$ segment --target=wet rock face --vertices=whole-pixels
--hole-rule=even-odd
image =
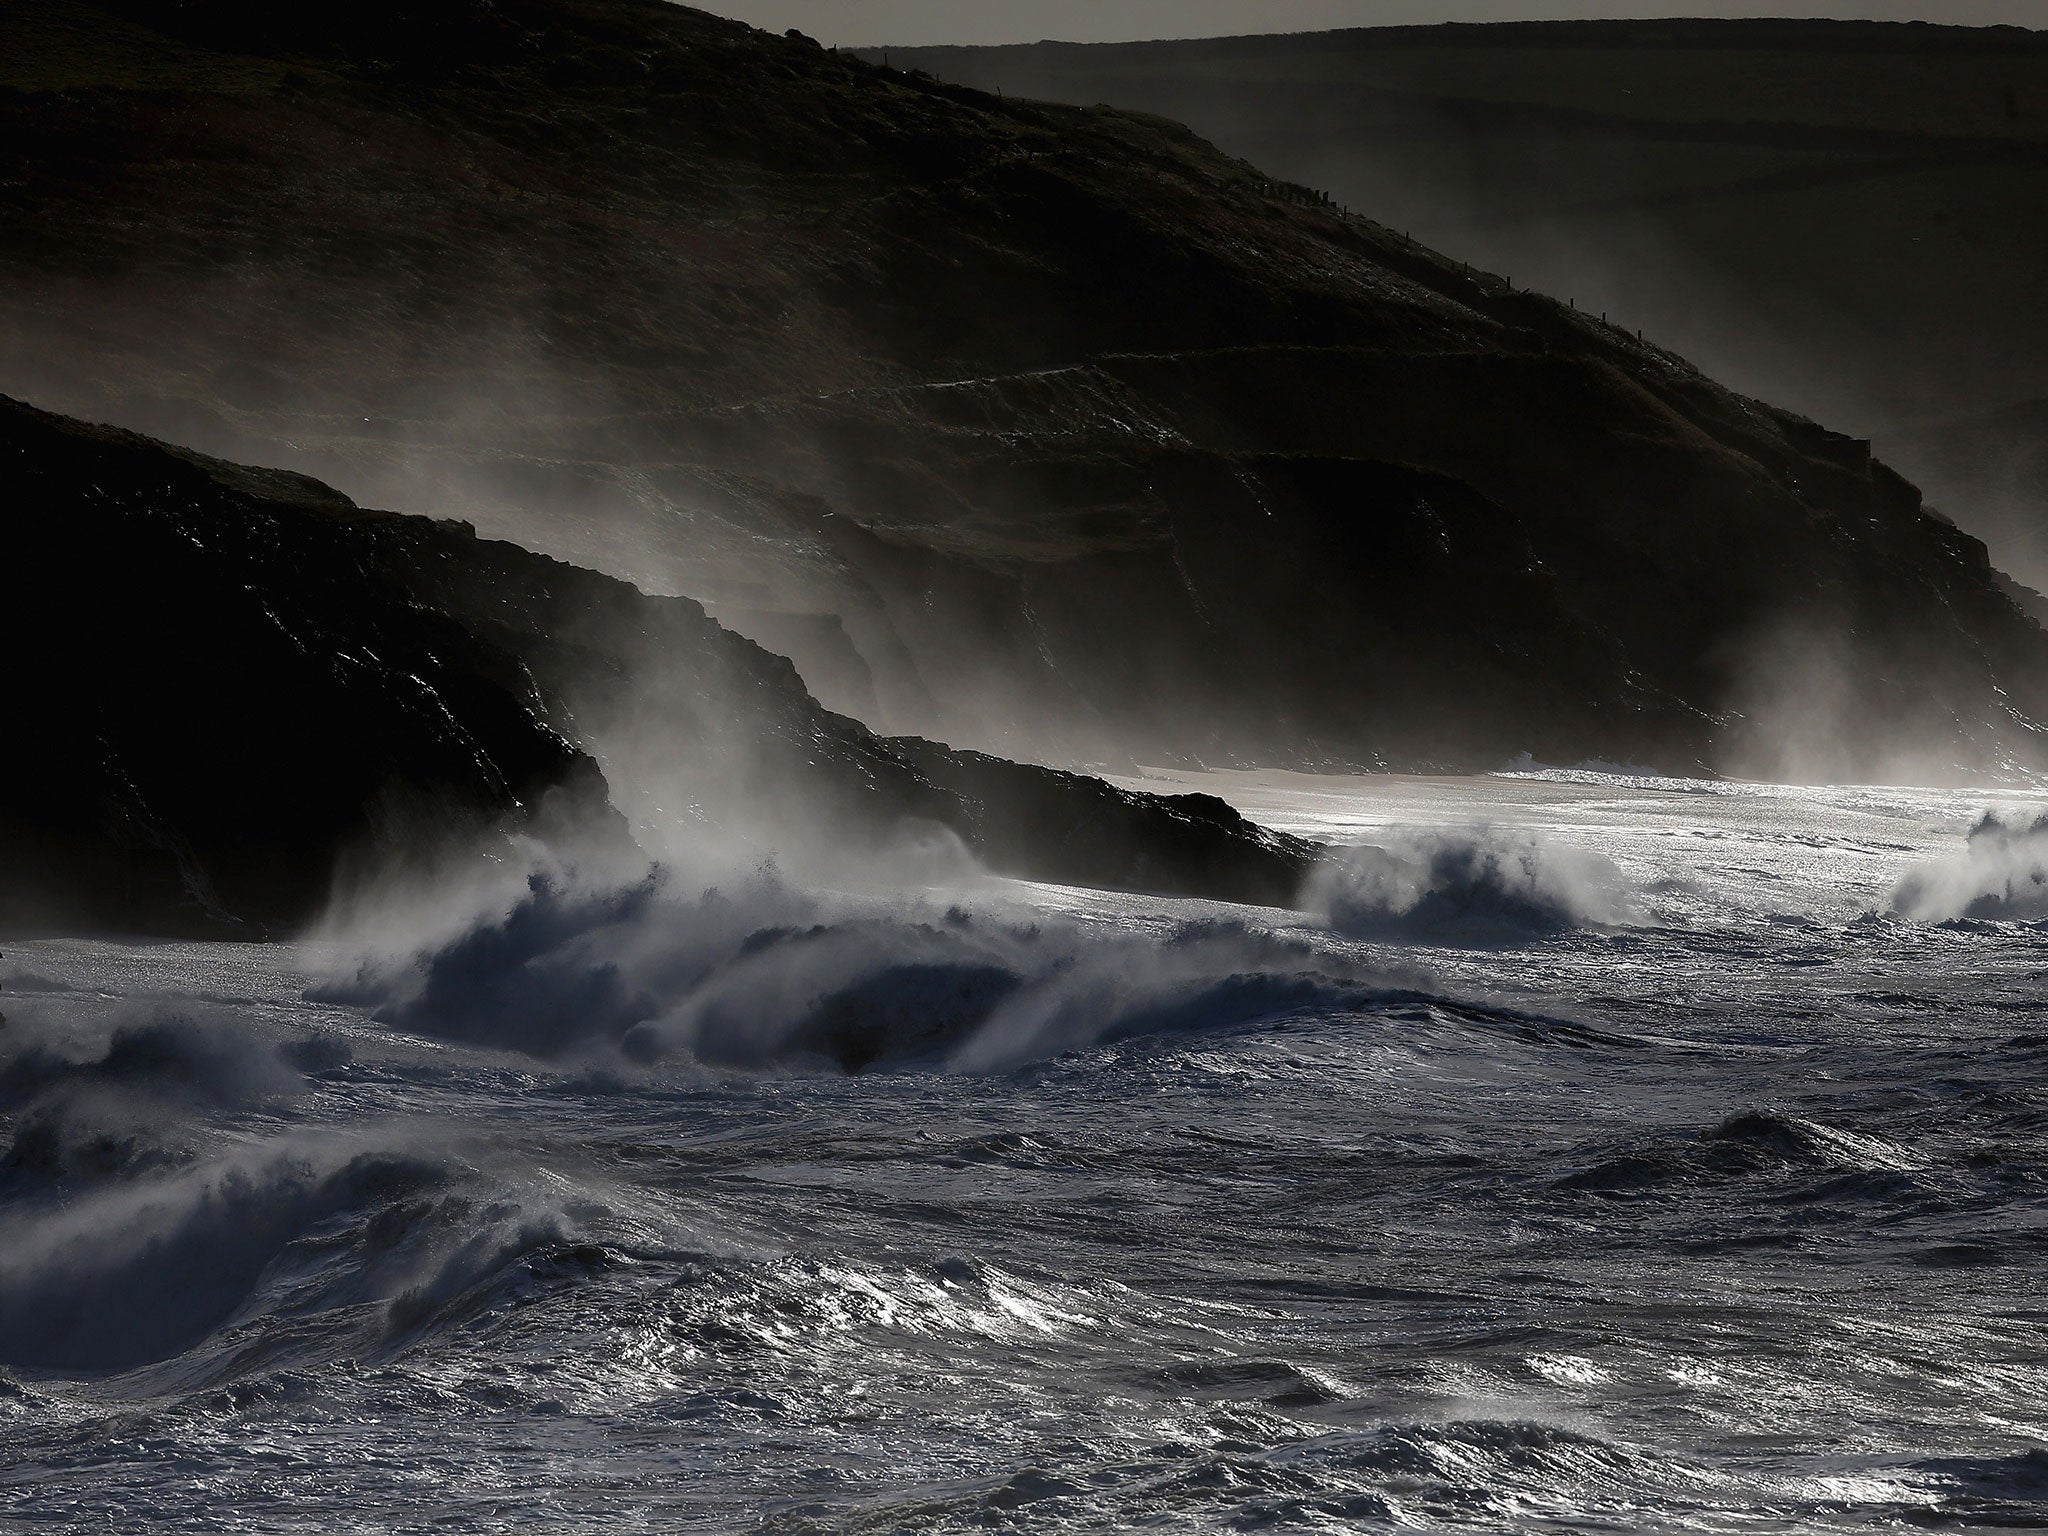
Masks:
[[[1445,259],[1145,115],[1005,100],[649,0],[561,0],[424,8],[314,4],[232,33],[194,7],[56,0],[0,18],[0,145],[28,145],[0,169],[0,387],[237,458],[306,468],[369,504],[466,517],[487,533],[727,610],[773,614],[823,691],[877,728],[1048,761],[1170,760],[1489,769],[1521,753],[1785,776],[1967,776],[2042,758],[2048,642],[1990,577],[1980,545],[1921,513],[1917,494],[1848,440],[1721,389],[1652,343]]]
[[[264,936],[306,921],[328,897],[338,863],[428,850],[500,829],[628,842],[596,763],[569,734],[632,720],[676,773],[732,792],[711,811],[807,818],[809,836],[883,841],[908,819],[942,826],[1004,872],[1270,902],[1290,901],[1307,864],[1307,845],[1265,835],[1219,804],[1131,795],[1099,782],[878,737],[812,701],[788,663],[721,628],[690,600],[651,598],[616,580],[477,536],[465,526],[362,510],[315,481],[217,462],[0,399],[0,459],[11,583],[0,632],[12,669],[9,746],[0,763],[0,921],[98,925],[151,932]]]

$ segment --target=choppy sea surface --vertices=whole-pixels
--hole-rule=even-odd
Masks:
[[[982,881],[925,889],[822,889],[761,869],[722,879],[543,871],[298,947],[39,941],[6,948],[0,991],[0,1527],[25,1531],[473,1532],[1330,1530],[1763,1532],[1915,1527],[2048,1529],[2048,798],[2018,793],[1789,788],[1542,773],[1448,781],[1213,775],[1163,785],[1220,793],[1269,824],[1358,847],[1317,882],[1307,915]]]

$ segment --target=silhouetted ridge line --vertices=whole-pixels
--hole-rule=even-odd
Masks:
[[[324,478],[366,503],[441,514],[655,589],[709,600],[734,627],[783,646],[816,696],[879,729],[1037,761],[1487,769],[1512,759],[1635,761],[1685,771],[1861,777],[1997,775],[2038,761],[2048,690],[2042,635],[1997,586],[1980,544],[1922,512],[1918,493],[1852,439],[1720,388],[1652,339],[1455,261],[1331,203],[1316,181],[1235,160],[1163,117],[997,96],[646,0],[519,0],[440,7],[294,6],[243,32],[200,10],[51,0],[0,21],[0,204],[0,380],[48,405]]]

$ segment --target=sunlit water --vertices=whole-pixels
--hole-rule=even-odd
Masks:
[[[1761,1532],[1922,1525],[2048,1528],[2048,1077],[2048,911],[2029,907],[2027,838],[1964,846],[1987,808],[2022,832],[2048,802],[2018,794],[1779,789],[1565,776],[1436,781],[1203,777],[1268,825],[1392,849],[1427,876],[1431,848],[1534,870],[1549,915],[1495,902],[1344,914],[1346,935],[1294,915],[1024,886],[795,923],[773,912],[726,949],[683,928],[753,923],[752,909],[668,903],[568,923],[540,960],[499,953],[486,992],[506,1026],[353,982],[329,950],[43,941],[8,949],[0,1061],[0,1524],[77,1531],[1097,1530],[1254,1528]],[[570,1041],[511,1020],[570,978],[614,1025]],[[1899,882],[1929,867],[1913,917],[1893,913]]]

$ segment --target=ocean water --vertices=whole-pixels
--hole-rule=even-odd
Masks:
[[[2048,1526],[2048,804],[2040,794],[1749,787],[1583,773],[1442,780],[1207,775],[1197,781],[1271,824],[1357,847],[1317,880],[1307,915],[968,879],[930,888],[825,889],[773,873],[522,872],[295,948],[44,940],[7,948],[0,980],[0,1528],[27,1531],[1086,1531],[1243,1529],[1740,1532]]]

